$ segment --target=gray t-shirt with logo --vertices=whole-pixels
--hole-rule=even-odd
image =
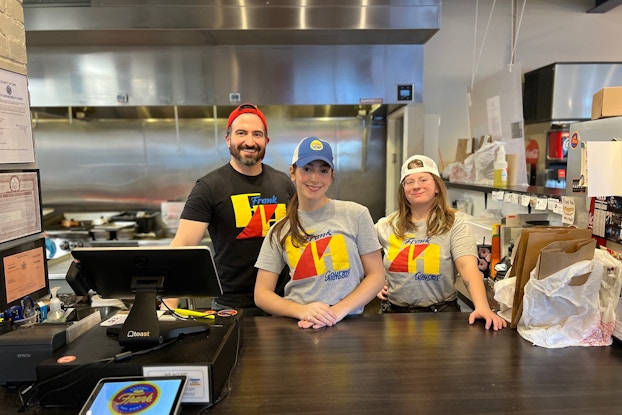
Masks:
[[[277,273],[286,265],[290,268],[290,280],[286,284],[284,298],[303,304],[318,301],[333,305],[340,301],[357,287],[364,276],[364,271],[360,256],[381,249],[374,227],[373,221],[367,208],[354,202],[331,199],[327,204],[317,211],[309,212],[298,211],[304,230],[313,235],[304,246],[296,248],[287,239],[284,250],[276,240],[270,243],[274,237],[271,229],[263,243],[255,267]],[[351,311],[351,315],[363,313],[363,308]]]
[[[426,307],[431,305],[453,300],[457,297],[455,285],[457,274],[454,259],[467,255],[477,256],[477,246],[470,227],[462,214],[457,213],[454,224],[450,231],[442,235],[431,237],[426,236],[426,226],[425,222],[418,223],[416,231],[409,233],[402,239],[396,237],[388,218],[381,218],[375,226],[384,252],[385,277],[389,286],[388,297],[390,302],[398,306],[415,306]]]

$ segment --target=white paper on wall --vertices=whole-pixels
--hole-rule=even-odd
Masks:
[[[586,141],[587,151],[587,155],[588,197],[614,196],[622,196],[622,141]]]

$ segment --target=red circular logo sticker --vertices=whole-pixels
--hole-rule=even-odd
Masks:
[[[60,357],[57,359],[57,363],[61,364],[70,363],[76,360],[76,356],[71,355],[69,356],[64,356]]]
[[[533,139],[531,139],[528,143],[525,150],[526,158],[526,163],[534,165],[537,164],[539,157],[539,146],[537,141]]]
[[[572,149],[576,149],[578,146],[580,141],[579,136],[580,135],[576,132],[573,132],[570,139],[570,146]]]

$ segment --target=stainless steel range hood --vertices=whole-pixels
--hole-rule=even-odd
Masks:
[[[357,44],[361,45],[388,44],[424,44],[440,29],[441,0],[247,0],[243,1],[213,0],[23,0],[28,45],[44,46],[71,45],[77,46],[162,45],[278,45]]]
[[[48,114],[65,113],[83,107],[181,107],[184,114],[196,114],[205,110],[195,107],[218,105],[228,106],[247,101],[263,105],[319,106],[314,112],[325,113],[327,108],[338,106],[398,105],[422,102],[423,66],[423,44],[440,29],[441,0],[246,0],[242,2],[219,0],[129,0],[24,0],[24,7],[31,105]],[[398,99],[397,85],[412,85],[412,100],[403,102]],[[145,113],[140,109],[117,112],[126,115]],[[54,107],[65,107],[57,110],[43,111]]]

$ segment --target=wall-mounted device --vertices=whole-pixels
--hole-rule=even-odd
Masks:
[[[123,104],[127,104],[129,101],[129,97],[128,93],[124,92],[120,92],[118,93],[116,98],[118,103]]]
[[[397,100],[400,101],[413,101],[413,91],[414,89],[412,84],[398,84],[397,87]]]

